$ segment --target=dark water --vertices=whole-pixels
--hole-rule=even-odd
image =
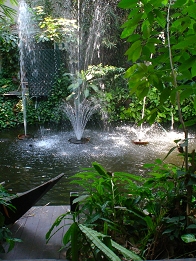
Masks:
[[[39,201],[39,205],[43,205],[49,203],[54,205],[69,204],[69,193],[73,191],[79,191],[78,186],[69,184],[69,177],[76,173],[83,167],[90,167],[92,162],[96,161],[103,165],[109,171],[122,171],[142,175],[145,173],[142,164],[152,162],[157,158],[164,158],[170,148],[176,144],[172,140],[184,137],[183,133],[173,132],[167,132],[156,126],[147,131],[143,128],[142,133],[146,133],[142,139],[149,141],[148,146],[139,146],[132,143],[132,140],[138,139],[136,135],[140,130],[127,125],[107,129],[90,127],[85,130],[85,137],[90,137],[89,143],[85,144],[71,144],[68,140],[75,135],[69,128],[64,127],[60,130],[48,128],[34,128],[27,130],[35,137],[27,140],[19,140],[17,137],[19,133],[23,132],[23,129],[13,129],[0,132],[0,182],[5,181],[5,187],[12,193],[23,192],[45,182],[61,173],[65,173],[65,176]],[[181,159],[177,155],[175,150],[167,161],[181,165]]]

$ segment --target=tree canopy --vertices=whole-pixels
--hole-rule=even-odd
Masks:
[[[126,54],[131,64],[125,75],[129,80],[129,85],[132,93],[136,93],[141,100],[148,94],[150,87],[155,86],[160,92],[160,103],[151,113],[151,117],[148,121],[153,122],[156,117],[157,113],[161,108],[169,97],[172,103],[176,104],[176,96],[179,103],[193,95],[193,106],[196,110],[196,85],[195,81],[196,77],[196,48],[195,44],[196,40],[196,4],[194,0],[178,0],[174,1],[170,0],[143,0],[139,1],[135,0],[120,0],[119,7],[130,10],[127,21],[123,25],[123,31],[121,37],[131,44]]]

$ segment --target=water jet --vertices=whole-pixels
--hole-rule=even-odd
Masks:
[[[51,191],[40,203],[41,205],[50,202],[55,205],[68,204],[69,194],[72,191],[78,191],[78,187],[70,183],[68,178],[81,170],[81,168],[91,167],[92,162],[97,161],[110,171],[133,173],[139,175],[144,176],[146,171],[143,167],[143,163],[153,163],[156,158],[164,159],[170,149],[176,145],[173,141],[184,137],[183,133],[168,130],[168,134],[157,126],[151,127],[148,137],[149,144],[146,146],[139,146],[132,143],[132,140],[136,140],[136,134],[132,130],[136,128],[131,125],[125,125],[111,126],[104,130],[102,125],[92,125],[90,121],[85,130],[85,136],[90,137],[90,142],[81,145],[72,143],[68,141],[73,135],[72,127],[68,124],[61,126],[46,126],[41,131],[39,127],[29,126],[29,132],[33,134],[36,138],[23,140],[16,142],[17,133],[21,133],[21,129],[13,129],[1,131],[0,144],[0,181],[5,181],[7,189],[11,188],[13,193],[20,191],[22,192],[38,185],[42,182],[54,177],[58,173],[65,173],[65,178],[59,184],[58,188]],[[166,162],[170,162],[181,165],[181,158],[177,149],[171,153]],[[195,140],[190,140],[190,149],[195,147]],[[144,132],[150,126],[143,126]]]

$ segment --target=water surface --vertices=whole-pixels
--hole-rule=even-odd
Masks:
[[[24,130],[21,129],[13,129],[0,132],[0,182],[5,181],[5,186],[11,193],[22,192],[37,186],[61,173],[65,173],[65,176],[39,201],[38,205],[43,205],[49,203],[53,205],[69,204],[69,192],[76,191],[80,189],[75,185],[69,185],[69,177],[78,172],[83,167],[90,167],[92,162],[96,161],[103,165],[109,171],[122,171],[142,175],[146,174],[143,168],[144,163],[154,162],[157,157],[163,159],[171,148],[175,145],[174,140],[184,137],[183,133],[175,131],[168,131],[155,127],[148,129],[143,129],[142,133],[146,133],[142,138],[150,142],[147,146],[139,146],[132,143],[132,140],[138,139],[137,134],[141,130],[130,125],[123,125],[106,129],[99,127],[98,129],[91,126],[85,130],[85,137],[90,137],[90,141],[85,144],[73,144],[68,141],[71,137],[74,137],[73,131],[68,127],[63,127],[57,130],[56,128],[32,128],[28,131],[35,137],[27,140],[19,140],[16,136]],[[176,149],[166,161],[181,165],[183,160],[179,157]],[[194,139],[190,141],[191,146],[194,146]]]

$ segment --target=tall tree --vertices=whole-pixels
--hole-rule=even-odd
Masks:
[[[192,196],[192,185],[190,185],[191,173],[192,170],[188,167],[188,139],[187,126],[196,123],[195,119],[189,122],[184,122],[181,107],[181,103],[187,98],[192,96],[193,102],[193,109],[196,109],[196,17],[196,4],[195,0],[140,0],[121,0],[119,7],[130,10],[127,21],[124,23],[123,28],[122,38],[126,39],[131,45],[126,54],[131,62],[131,66],[126,73],[126,77],[129,79],[130,93],[136,93],[141,100],[145,97],[152,86],[156,87],[160,93],[159,106],[153,109],[149,120],[152,124],[155,121],[158,110],[165,104],[169,96],[172,104],[177,104],[179,115],[179,120],[185,134],[185,141],[183,145],[185,148],[185,167],[186,171],[185,180],[187,187],[187,216],[189,215]]]

